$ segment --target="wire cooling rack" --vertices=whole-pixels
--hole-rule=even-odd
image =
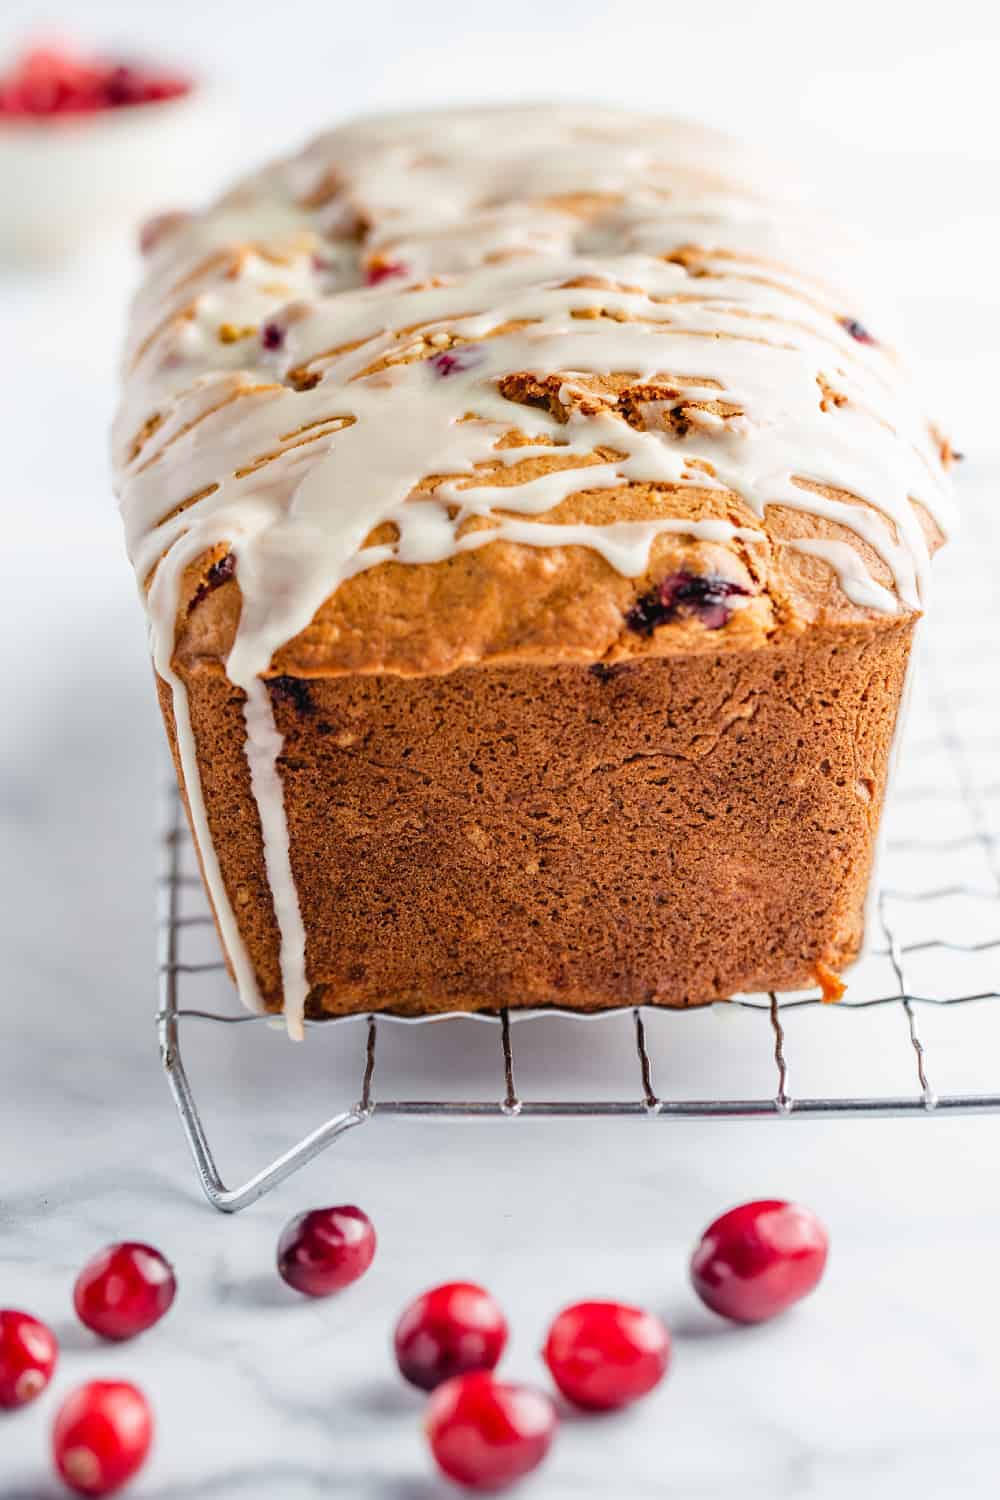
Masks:
[[[227,1186],[220,1174],[182,1054],[181,1025],[201,1023],[260,1034],[275,1022],[235,1009],[176,791],[171,791],[163,852],[158,1028],[163,1062],[205,1195],[216,1209],[232,1213],[249,1205],[354,1128],[377,1116],[514,1119],[631,1116],[650,1120],[916,1116],[1000,1112],[1000,1008],[989,1017],[994,1029],[983,1037],[967,1019],[1000,996],[1000,652],[991,644],[998,635],[980,615],[975,655],[968,651],[964,625],[971,586],[967,556],[940,588],[939,621],[928,631],[887,823],[869,954],[850,973],[847,997],[833,1007],[814,994],[743,996],[699,1011],[629,1010],[591,1018],[547,1013],[543,1024],[507,1011],[480,1020],[476,1063],[453,1057],[445,1074],[464,1078],[470,1097],[415,1096],[405,1088],[384,1099],[376,1089],[380,1058],[389,1037],[439,1045],[471,1017],[454,1017],[421,1024],[376,1017],[314,1023],[304,1052],[309,1070],[340,1072],[354,1058],[354,1086],[339,1109],[238,1186]],[[792,1090],[796,1072],[821,1054],[821,1079],[836,1061],[849,1086]],[[690,1036],[708,1011],[743,1017],[740,1040],[728,1026],[706,1039]],[[756,1090],[728,1087],[730,1054],[754,1058]],[[957,1090],[938,1078],[938,1064],[965,1080],[974,1061],[986,1074],[979,1087]],[[593,1086],[594,1056],[601,1066],[613,1057],[624,1082],[620,1087]],[[538,1064],[540,1026],[561,1028],[559,1041]],[[689,1089],[710,1056],[709,1088],[698,1098]],[[929,1045],[924,1021],[948,1018]],[[882,1021],[874,1038],[863,1033],[862,1015]],[[522,1073],[538,1071],[538,1090],[523,1086]],[[992,599],[992,580],[984,575],[982,600]],[[581,1045],[590,1051],[590,1079],[582,1062]],[[272,1049],[294,1050],[274,1036]]]

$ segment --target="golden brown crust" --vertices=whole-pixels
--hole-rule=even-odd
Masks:
[[[618,660],[638,656],[754,648],[766,644],[777,629],[797,632],[814,623],[878,620],[876,612],[851,603],[827,562],[782,545],[785,540],[824,537],[847,543],[862,556],[874,579],[888,586],[892,579],[886,564],[856,533],[811,512],[773,506],[767,509],[760,542],[706,543],[679,535],[663,535],[653,543],[648,571],[634,580],[620,575],[597,553],[584,548],[530,548],[502,541],[419,568],[389,561],[348,580],[323,604],[309,626],[274,655],[273,672],[311,676],[388,671],[407,675],[436,674],[474,663]],[[577,492],[539,519],[562,523],[661,518],[720,519],[755,530],[762,525],[736,494],[718,488],[635,485]],[[227,549],[218,546],[186,570],[178,616],[177,660],[224,662],[235,638],[241,608],[237,569],[227,576],[224,587],[213,587],[213,573]],[[748,589],[747,602],[735,610],[723,631],[707,630],[697,618],[666,622],[647,640],[627,628],[627,615],[639,599],[676,571],[720,576]],[[547,468],[548,460],[535,459],[490,473],[491,484],[517,483]],[[925,526],[933,547],[940,545],[941,535],[928,519]]]

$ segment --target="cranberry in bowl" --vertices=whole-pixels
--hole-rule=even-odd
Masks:
[[[61,43],[30,48],[18,57],[0,60],[0,193],[5,204],[17,204],[16,212],[0,213],[0,257],[31,266],[64,260],[89,240],[126,231],[164,204],[189,201],[213,186],[203,176],[206,159],[219,166],[217,152],[226,135],[217,97],[188,70],[158,60],[126,56],[92,56]]]

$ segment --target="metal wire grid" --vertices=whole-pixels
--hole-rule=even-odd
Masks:
[[[944,694],[941,664],[928,663],[933,734],[910,739],[906,765],[918,767],[945,756],[953,771],[951,801],[966,814],[967,833],[927,834],[928,808],[936,808],[939,821],[947,798],[937,777],[900,788],[896,800],[908,828],[905,835],[889,839],[885,874],[924,859],[958,878],[912,887],[883,884],[876,906],[881,943],[871,956],[887,965],[891,981],[883,990],[852,981],[849,1001],[824,1006],[817,995],[737,997],[725,1005],[761,1013],[762,1041],[773,1057],[774,1091],[762,1097],[672,1098],[657,1092],[643,1011],[618,1012],[621,1025],[631,1018],[636,1086],[630,1098],[525,1098],[518,1087],[513,1018],[505,1009],[492,1018],[498,1041],[496,1091],[491,1097],[454,1100],[412,1097],[376,1098],[375,1083],[379,1033],[384,1025],[402,1024],[389,1017],[368,1017],[357,1102],[328,1118],[242,1184],[229,1188],[220,1174],[183,1061],[180,1036],[182,1022],[198,1020],[221,1025],[269,1025],[268,1018],[187,1005],[180,994],[201,977],[225,970],[221,959],[187,962],[183,951],[193,930],[213,926],[197,875],[184,867],[190,840],[176,791],[171,791],[161,887],[160,972],[158,1027],[163,1063],[204,1192],[214,1207],[226,1213],[243,1209],[318,1155],[349,1130],[374,1117],[519,1118],[639,1117],[648,1119],[878,1117],[1000,1112],[1000,1059],[997,1065],[997,1086],[986,1092],[937,1092],[918,1017],[921,1008],[954,1011],[999,998],[997,973],[1000,968],[1000,838],[990,830],[992,798],[1000,796],[1000,784],[992,783],[994,740],[977,744],[955,732],[955,695]],[[904,1093],[800,1097],[793,1093],[784,1016],[802,1010],[815,1012],[814,1026],[837,1027],[837,1043],[851,1047],[839,1028],[853,1023],[834,1018],[877,1008],[900,1013],[899,1046],[908,1048],[913,1089]],[[921,993],[910,974],[921,956],[981,958],[989,964],[988,982],[967,992]],[[962,913],[980,907],[979,936],[967,941],[942,932],[907,940],[900,933],[900,913],[932,915],[938,902],[959,901]],[[346,1027],[334,1021],[312,1023],[311,1030],[326,1033],[314,1053],[344,1040]],[[655,1012],[681,1027],[698,1011]],[[594,1029],[598,1021],[576,1015],[562,1023]],[[969,871],[977,863],[986,880],[970,878]],[[944,808],[943,816],[954,822],[954,809]]]

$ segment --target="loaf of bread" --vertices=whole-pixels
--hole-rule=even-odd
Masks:
[[[306,1016],[538,1007],[681,1006],[832,980],[858,953],[890,756],[929,560],[947,528],[949,447],[928,421],[875,316],[837,283],[843,257],[833,237],[736,143],[691,126],[604,109],[530,106],[378,118],[342,127],[241,184],[204,214],[163,219],[149,235],[147,274],[134,306],[114,455],[129,549],[146,603],[163,715],[227,961],[247,1005],[285,1013],[293,1036]]]

